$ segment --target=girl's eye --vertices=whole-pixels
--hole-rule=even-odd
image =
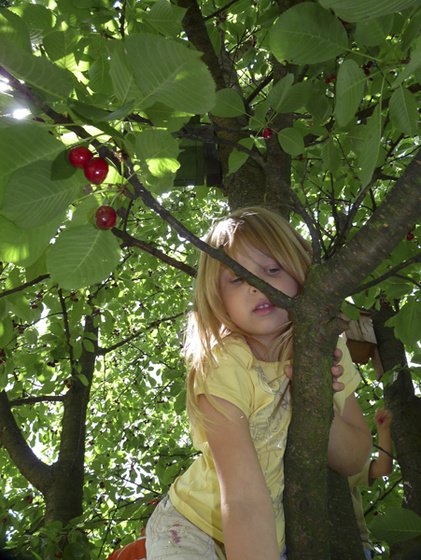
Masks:
[[[243,279],[239,277],[237,277],[232,280],[231,281],[232,284],[239,284],[243,282]]]
[[[280,272],[281,268],[279,267],[273,267],[275,268],[270,268],[265,271],[270,275],[274,275]]]

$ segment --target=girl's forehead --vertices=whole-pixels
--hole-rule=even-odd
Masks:
[[[278,262],[275,257],[260,249],[251,245],[245,245],[234,252],[226,251],[229,256],[247,269],[254,268],[255,265],[264,268]],[[230,268],[221,263],[220,270],[220,274],[229,275],[233,275],[234,273]]]
[[[258,243],[254,244],[246,241],[237,244],[225,249],[225,252],[232,258],[236,260],[243,257],[255,259],[276,259],[269,250],[261,244]]]

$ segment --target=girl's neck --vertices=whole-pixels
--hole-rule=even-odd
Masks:
[[[274,351],[253,339],[246,337],[246,341],[253,355],[257,360],[267,362],[271,362],[278,361]]]

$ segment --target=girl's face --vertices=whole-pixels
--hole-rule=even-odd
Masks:
[[[223,304],[227,313],[238,328],[249,334],[252,338],[249,342],[253,350],[252,340],[256,340],[265,347],[268,348],[290,320],[287,311],[273,305],[266,296],[256,288],[252,287],[235,275],[229,268],[222,266],[219,277],[219,288]],[[238,254],[235,258],[242,266],[277,289],[291,297],[297,296],[299,285],[290,274],[286,272],[274,258],[267,255],[255,248],[249,246],[244,249],[244,253]]]

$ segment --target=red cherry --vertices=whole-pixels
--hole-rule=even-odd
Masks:
[[[412,232],[408,232],[406,238],[409,241],[413,240],[415,236]]]
[[[98,185],[102,183],[106,177],[108,172],[108,165],[107,161],[102,158],[98,157],[93,157],[85,164],[84,168],[84,172],[87,179],[92,183]]]
[[[95,221],[96,225],[99,229],[106,230],[112,228],[116,224],[116,220],[117,216],[115,210],[110,206],[105,205],[98,208],[95,215]]]
[[[382,417],[380,417],[377,422],[379,423],[377,424],[383,424],[384,422],[384,418]]]
[[[92,152],[87,148],[83,146],[79,146],[70,150],[68,157],[71,164],[72,165],[77,168],[83,168],[86,164],[93,156]]]
[[[270,139],[273,133],[272,129],[270,128],[265,128],[262,133],[262,137],[265,139]]]

